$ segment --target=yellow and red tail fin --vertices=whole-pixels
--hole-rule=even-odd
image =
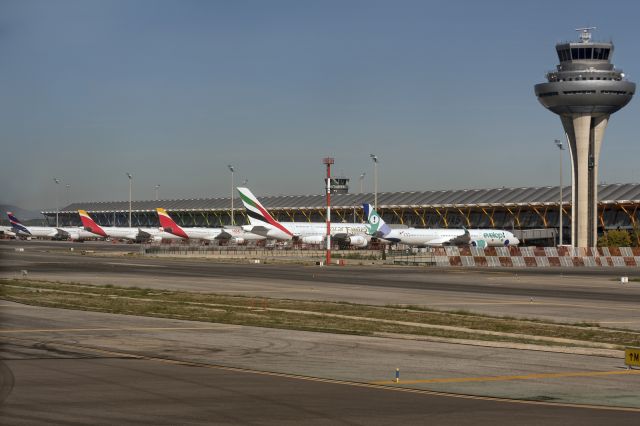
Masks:
[[[103,237],[107,237],[108,236],[106,232],[93,220],[85,210],[78,210],[84,229],[90,232]]]
[[[190,238],[183,229],[178,225],[175,222],[169,215],[164,208],[157,208],[157,213],[159,218],[160,224],[164,231],[180,237],[186,239]]]

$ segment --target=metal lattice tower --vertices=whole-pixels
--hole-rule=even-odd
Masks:
[[[635,91],[635,83],[626,80],[623,71],[615,68],[611,61],[614,45],[610,42],[591,42],[591,32],[595,27],[577,29],[579,33],[579,41],[556,44],[556,49],[560,63],[556,66],[556,70],[547,73],[546,77],[549,82],[535,85],[535,94],[544,107],[559,115],[568,138],[572,160],[572,244],[577,247],[594,247],[597,242],[597,192],[599,155],[605,129],[608,123],[610,115],[625,106],[631,99]]]

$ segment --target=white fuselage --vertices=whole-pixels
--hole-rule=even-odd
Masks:
[[[87,231],[81,227],[59,227],[27,226],[22,225],[29,231],[28,233],[14,229],[16,235],[24,237],[53,238],[57,237],[60,238],[69,238],[73,240],[92,238],[99,238],[99,236]]]
[[[318,237],[326,236],[327,230],[327,224],[322,222],[278,222],[293,235],[287,234],[278,228],[274,226],[266,224],[258,227],[266,228],[268,231],[265,236],[268,238],[272,238],[280,240],[290,240],[293,238]],[[341,223],[331,223],[330,230],[331,236],[343,237],[354,236],[360,236],[369,239],[367,227],[363,224],[353,223]],[[242,228],[250,232],[254,227],[254,225],[247,225]]]
[[[465,230],[461,229],[433,229],[407,228],[405,229],[392,229],[390,233],[385,236],[384,239],[404,244],[416,246],[440,246],[455,243],[456,239],[461,240],[465,234]],[[515,245],[519,244],[519,240],[509,231],[488,229],[469,229],[470,241],[466,244],[476,245],[482,247],[486,246],[491,247]]]
[[[110,238],[121,239],[125,239],[133,241],[137,241],[149,239],[153,239],[158,240],[162,239],[173,240],[178,240],[182,238],[166,232],[159,228],[140,228],[118,227],[100,227]]]
[[[190,239],[198,239],[210,241],[219,240],[246,241],[255,241],[264,239],[266,237],[245,231],[242,227],[216,228],[196,227],[182,227],[181,229],[185,232]]]

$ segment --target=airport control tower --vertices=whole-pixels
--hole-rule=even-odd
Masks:
[[[559,115],[569,141],[573,167],[572,186],[572,244],[577,247],[594,247],[597,242],[597,192],[599,155],[603,137],[610,115],[626,105],[631,99],[635,91],[635,84],[625,79],[625,74],[611,63],[614,47],[611,42],[591,42],[591,34],[592,28],[579,28],[579,41],[556,44],[556,49],[559,60],[556,70],[546,73],[548,82],[535,85],[535,94],[542,105],[553,112]]]

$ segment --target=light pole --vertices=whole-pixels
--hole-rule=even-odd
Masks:
[[[331,261],[331,165],[334,164],[334,158],[330,157],[323,158],[323,164],[325,164],[327,173],[326,198],[327,207],[326,216],[326,265],[330,267]]]
[[[53,178],[54,183],[55,181],[56,187],[56,228],[59,227],[59,201],[58,192],[59,184],[61,183],[61,179],[57,178]]]
[[[559,150],[559,154],[560,161],[559,159],[560,180],[559,195],[560,199],[559,206],[559,246],[563,245],[563,209],[562,205],[563,201],[563,184],[562,161],[562,153],[565,149],[563,144],[561,140],[555,139],[555,143]]]
[[[132,179],[133,177],[131,173],[126,173],[127,176],[129,180],[129,213],[128,218],[129,228],[133,227],[132,226]]]
[[[155,190],[155,200],[158,201],[159,199],[159,191],[160,185],[158,184],[156,184],[154,188]]]
[[[233,197],[234,193],[234,167],[233,165],[229,165],[227,166],[231,173],[231,190],[230,194],[231,202],[231,223],[232,227],[235,224],[234,219],[234,201]]]
[[[364,178],[366,174],[366,173],[363,172],[359,177],[360,185],[360,192],[362,195],[363,191],[363,184]]]
[[[378,187],[377,174],[377,170],[378,158],[375,154],[370,154],[370,158],[371,158],[374,164],[374,208],[377,212],[378,207],[377,202],[377,193]]]

